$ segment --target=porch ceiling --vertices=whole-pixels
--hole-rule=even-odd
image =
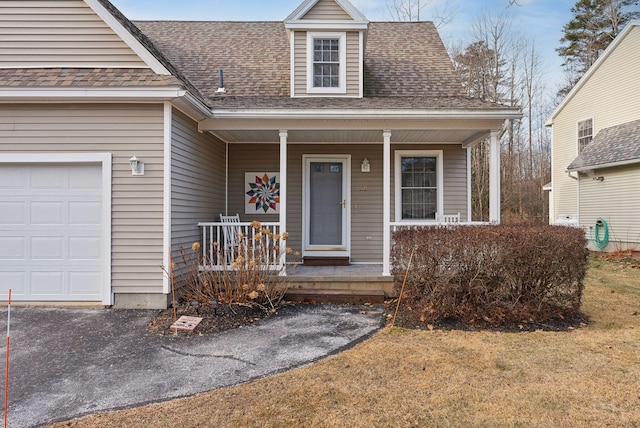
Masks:
[[[466,119],[410,120],[381,120],[377,121],[363,120],[254,120],[247,119],[241,120],[225,119],[200,121],[200,130],[210,132],[227,143],[279,143],[279,130],[288,130],[287,142],[291,144],[314,143],[383,143],[383,130],[390,130],[392,134],[391,143],[452,143],[471,145],[489,135],[491,131],[501,130],[504,124],[504,118],[499,119]]]
[[[382,143],[382,129],[378,130],[289,130],[287,140],[289,144],[313,143]],[[456,143],[470,144],[489,135],[490,130],[392,130],[392,143]],[[279,143],[279,130],[222,130],[220,131],[210,131],[217,137],[228,143]]]

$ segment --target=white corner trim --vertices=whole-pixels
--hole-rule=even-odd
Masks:
[[[113,305],[113,296],[111,284],[111,257],[112,235],[111,227],[112,219],[112,153],[12,153],[10,154],[0,154],[0,164],[22,163],[26,164],[33,163],[82,163],[99,164],[101,168],[101,177],[102,203],[101,218],[102,223],[101,244],[102,272],[101,297],[103,305],[109,306]]]
[[[165,101],[164,106],[164,128],[163,153],[164,157],[163,176],[163,264],[165,271],[163,275],[163,293],[168,294],[171,292],[171,286],[170,279],[167,273],[171,270],[172,226],[172,176],[171,172],[172,166],[172,124],[173,116],[171,103]]]
[[[141,43],[97,0],[84,0],[87,5],[127,44],[155,73],[162,75],[169,75],[171,74],[161,62]]]
[[[290,91],[291,97],[296,97],[295,88],[295,48],[295,32],[291,31],[289,35],[290,37]]]
[[[364,33],[360,31],[359,36],[359,66],[358,64],[359,70],[359,96],[361,99],[364,95]]]

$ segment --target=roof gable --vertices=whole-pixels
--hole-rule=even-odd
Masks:
[[[567,95],[555,109],[546,121],[545,125],[549,126],[553,125],[553,121],[588,81],[597,71],[619,45],[623,43],[626,37],[633,31],[640,31],[640,20],[632,20],[610,44],[604,52],[579,80]]]
[[[369,22],[364,15],[347,0],[306,0],[287,17],[284,22],[287,29],[325,29],[329,28],[334,29],[366,29]]]
[[[169,75],[167,71],[124,27],[111,13],[116,10],[107,1],[91,0],[26,0],[19,2],[0,2],[0,43],[3,47],[0,57],[0,68],[20,69],[25,68],[105,68],[150,69],[159,74]],[[112,11],[107,10],[105,4],[111,7]]]

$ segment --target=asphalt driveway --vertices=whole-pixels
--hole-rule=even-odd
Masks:
[[[383,324],[383,308],[345,305],[299,305],[282,307],[276,315],[250,326],[210,336],[187,337],[156,336],[147,332],[145,327],[158,311],[126,310],[106,310],[12,307],[9,388],[9,427],[37,426],[103,410],[129,407],[186,396],[244,382],[308,364],[352,346],[378,330]],[[0,332],[6,332],[7,307],[0,309]],[[6,345],[2,339],[2,356],[4,360]],[[4,386],[4,369],[0,379]]]

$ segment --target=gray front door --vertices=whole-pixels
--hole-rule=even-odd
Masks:
[[[326,255],[348,255],[347,233],[348,225],[348,157],[319,157],[307,156],[305,163],[305,233],[305,255]]]

